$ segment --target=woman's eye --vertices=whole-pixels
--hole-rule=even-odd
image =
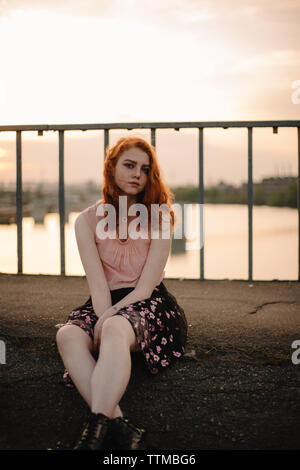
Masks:
[[[126,167],[131,169],[131,167],[132,169],[134,165],[130,163],[125,163],[124,166],[126,166]],[[150,169],[148,168],[143,168],[143,171],[146,173],[144,174],[149,174]]]

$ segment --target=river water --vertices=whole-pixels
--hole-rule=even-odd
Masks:
[[[203,208],[204,260],[204,275],[206,279],[248,279],[248,205],[231,204],[206,204]],[[298,217],[296,209],[264,206],[253,206],[253,280],[298,280]],[[60,274],[60,266],[59,215],[54,213],[45,215],[44,224],[35,224],[32,217],[23,218],[23,272],[30,274]],[[186,238],[173,240],[172,250],[166,266],[166,278],[200,278],[200,257],[199,253],[200,241],[200,210],[197,204],[189,204],[182,217],[185,222],[181,229]],[[4,273],[17,273],[17,229],[15,224],[5,225],[0,224],[0,271]],[[66,275],[85,275],[78,252],[74,231],[74,222],[78,213],[71,212],[65,227]]]

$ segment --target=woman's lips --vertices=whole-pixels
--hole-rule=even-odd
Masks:
[[[133,182],[129,182],[129,184],[135,187],[138,187],[140,185],[137,183]]]

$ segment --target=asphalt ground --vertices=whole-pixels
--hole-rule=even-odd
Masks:
[[[185,311],[189,326],[186,355],[164,372],[150,377],[138,352],[132,354],[133,367],[130,382],[120,404],[122,410],[135,424],[148,430],[147,445],[149,449],[170,450],[221,450],[300,449],[300,363],[300,302],[300,284],[294,281],[258,281],[172,280],[164,279],[167,289],[173,293]],[[57,330],[56,325],[65,321],[69,312],[90,297],[86,277],[0,274],[1,309],[0,314],[0,344],[5,346],[5,364],[0,363],[0,450],[21,450],[70,449],[76,439],[89,410],[76,390],[63,387],[60,382],[64,368],[57,350],[55,339]],[[299,353],[291,344],[299,339]]]

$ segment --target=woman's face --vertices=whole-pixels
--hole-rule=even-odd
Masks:
[[[143,191],[147,182],[150,169],[150,161],[148,154],[136,147],[133,147],[123,152],[119,159],[115,168],[115,184],[120,188],[124,195],[128,195],[130,200],[134,202],[136,199],[137,194]]]

